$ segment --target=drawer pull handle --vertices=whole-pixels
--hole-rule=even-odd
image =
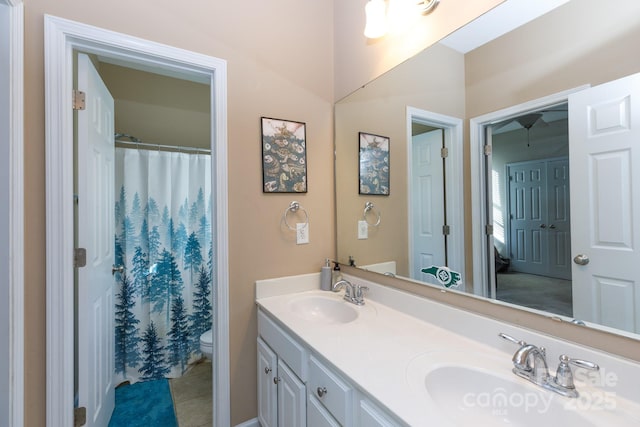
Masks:
[[[327,391],[326,387],[318,387],[317,389],[317,393],[318,397],[322,398],[326,393],[327,395]]]
[[[276,377],[274,377],[273,380],[274,384],[278,384],[280,382],[280,378]]]
[[[269,367],[265,367],[264,371],[266,372],[264,373],[268,375],[271,371],[272,373],[272,369]]]

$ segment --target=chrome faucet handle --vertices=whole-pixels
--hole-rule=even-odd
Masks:
[[[355,287],[355,293],[357,298],[362,298],[363,294],[365,291],[369,291],[369,287],[367,286],[363,286],[359,284],[356,284]]]
[[[355,284],[354,287],[354,292],[353,299],[355,304],[360,305],[364,305],[364,298],[363,296],[364,292],[369,290],[369,287],[360,285],[361,284]]]
[[[500,333],[497,335],[507,341],[511,342],[518,345],[522,347],[526,345],[528,344],[526,342],[522,340],[518,340],[515,338],[507,334],[503,333]]]
[[[571,369],[570,364],[583,368],[598,371],[600,367],[595,363],[579,359],[573,359],[564,354],[559,357],[560,362],[556,371],[555,384],[566,389],[575,389],[573,378],[573,374]]]

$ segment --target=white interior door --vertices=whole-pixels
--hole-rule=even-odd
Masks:
[[[547,229],[549,254],[548,259],[548,276],[571,280],[571,238],[570,195],[569,162],[567,158],[547,162],[547,198],[548,202]]]
[[[546,226],[547,207],[546,186],[546,162],[524,162],[523,163],[509,166],[510,234],[511,247],[510,254],[512,270],[532,274],[546,274],[545,257],[547,253]]]
[[[640,80],[640,73],[573,94],[569,97],[570,167],[572,227],[573,283],[573,313],[576,318],[634,332],[640,332],[640,199]]]
[[[87,55],[78,54],[78,89],[86,94],[86,109],[78,111],[77,118],[78,145],[77,154],[78,224],[78,247],[86,249],[86,266],[78,269],[78,338],[78,388],[79,406],[86,408],[87,418],[86,426],[107,427],[115,404],[114,371],[114,279],[112,272],[114,255],[114,101]]]
[[[509,211],[509,229],[511,269],[515,271],[571,280],[570,251],[569,166],[567,158],[515,163],[508,165]]]
[[[443,133],[441,128],[433,131],[414,136],[412,140],[412,167],[411,206],[412,218],[411,222],[412,254],[412,278],[424,281],[431,282],[430,276],[419,270],[433,266],[444,266],[446,262],[445,253],[446,248],[443,228],[445,222],[444,169],[441,151],[443,144]]]

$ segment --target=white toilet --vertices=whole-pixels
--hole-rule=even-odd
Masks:
[[[200,337],[200,350],[207,359],[212,360],[212,330],[210,329],[202,334]]]

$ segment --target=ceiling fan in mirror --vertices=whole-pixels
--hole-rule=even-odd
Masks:
[[[530,147],[530,130],[534,127],[548,127],[550,122],[565,119],[567,118],[567,108],[565,104],[556,108],[546,109],[528,113],[520,116],[514,117],[498,123],[493,126],[493,133],[500,133],[517,130],[523,128],[527,130],[527,147]]]

